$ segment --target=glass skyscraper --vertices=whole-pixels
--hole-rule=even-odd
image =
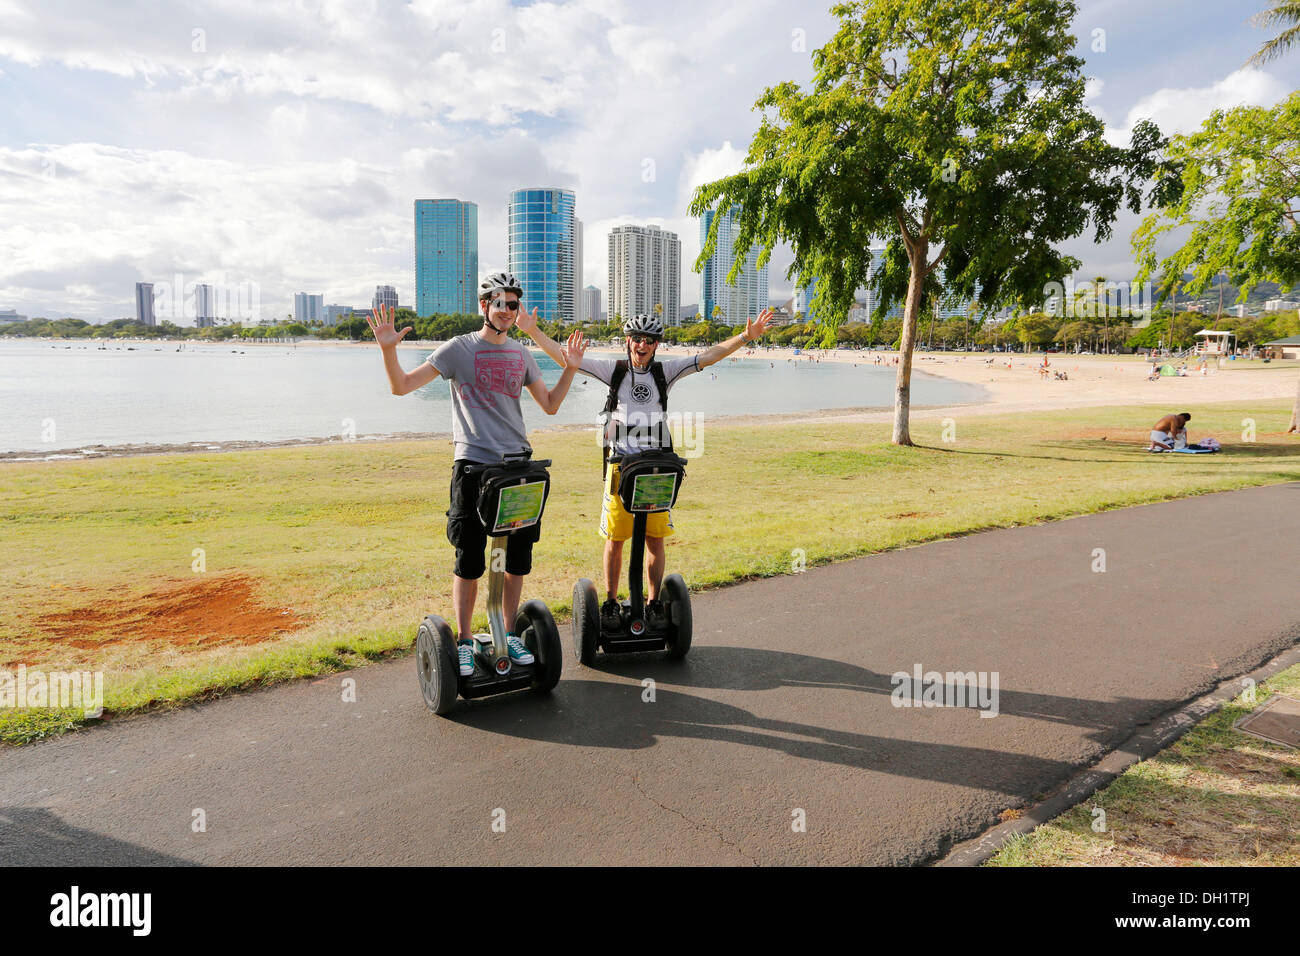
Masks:
[[[524,291],[523,299],[526,309],[538,308],[538,319],[571,323],[580,320],[582,272],[581,225],[575,217],[575,193],[571,190],[552,187],[532,187],[511,191],[508,207],[508,269],[522,284]]]
[[[478,224],[476,203],[453,199],[415,200],[414,204],[416,313],[422,317],[436,314],[477,313],[478,265]]]
[[[721,306],[720,321],[730,325],[743,324],[749,319],[757,317],[768,305],[769,294],[768,267],[757,269],[758,246],[751,248],[746,256],[743,269],[734,286],[727,285],[726,278],[732,266],[735,254],[734,242],[738,236],[740,207],[734,206],[723,213],[719,225],[715,252],[706,262],[701,275],[700,303],[702,316],[712,321],[715,306]],[[700,238],[703,245],[715,215],[715,210],[706,210],[700,221]]]

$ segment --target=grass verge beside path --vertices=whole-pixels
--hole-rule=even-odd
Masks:
[[[119,714],[340,669],[409,649],[419,620],[431,610],[450,617],[450,553],[444,530],[451,457],[449,445],[410,441],[0,465],[0,668],[104,671],[107,713]],[[1194,437],[1215,435],[1227,449],[1221,455],[1148,455],[1144,450],[1150,424],[1164,408],[1116,407],[985,417],[954,410],[949,420],[913,422],[914,449],[888,445],[888,424],[703,425],[702,455],[691,462],[676,510],[667,560],[695,589],[790,572],[800,555],[809,566],[990,528],[1007,527],[1185,496],[1300,479],[1300,439],[1282,434],[1289,419],[1289,402],[1194,406]],[[587,433],[555,432],[534,435],[536,455],[554,460],[552,494],[524,597],[542,597],[560,618],[568,617],[573,580],[600,575],[598,449]],[[0,740],[19,742],[58,731],[81,718],[0,711]],[[1239,441],[1245,417],[1255,420],[1256,442]]]
[[[1090,799],[1027,835],[1015,835],[985,866],[1300,866],[1300,752],[1233,729],[1234,722],[1263,704],[1275,693],[1300,697],[1300,665],[1295,665],[1258,685],[1253,706],[1238,697],[1210,715],[1165,751],[1133,766]]]

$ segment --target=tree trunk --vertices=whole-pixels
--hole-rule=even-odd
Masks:
[[[1288,429],[1288,433],[1293,433],[1300,432],[1300,381],[1298,381],[1296,399],[1294,404],[1290,423]]]
[[[927,264],[928,244],[924,239],[917,239],[909,251],[910,275],[900,343],[899,362],[896,381],[895,412],[891,442],[897,445],[912,446],[909,427],[910,397],[910,378],[913,348],[916,336],[919,309],[925,269]]]

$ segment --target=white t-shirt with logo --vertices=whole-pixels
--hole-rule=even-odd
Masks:
[[[616,407],[611,416],[614,453],[625,455],[652,448],[659,447],[657,438],[663,426],[663,409],[654,376],[649,370],[641,371],[630,365],[619,387]],[[700,371],[697,355],[667,359],[660,362],[669,391],[679,379]],[[578,370],[608,385],[611,381],[618,360],[584,357]]]

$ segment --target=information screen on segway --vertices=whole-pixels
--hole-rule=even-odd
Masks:
[[[492,533],[500,534],[520,529],[535,524],[540,518],[544,505],[545,481],[536,481],[504,488],[500,491],[497,513]]]
[[[676,484],[677,475],[671,474],[650,474],[635,476],[631,511],[646,511],[651,512],[668,510],[672,506]]]

